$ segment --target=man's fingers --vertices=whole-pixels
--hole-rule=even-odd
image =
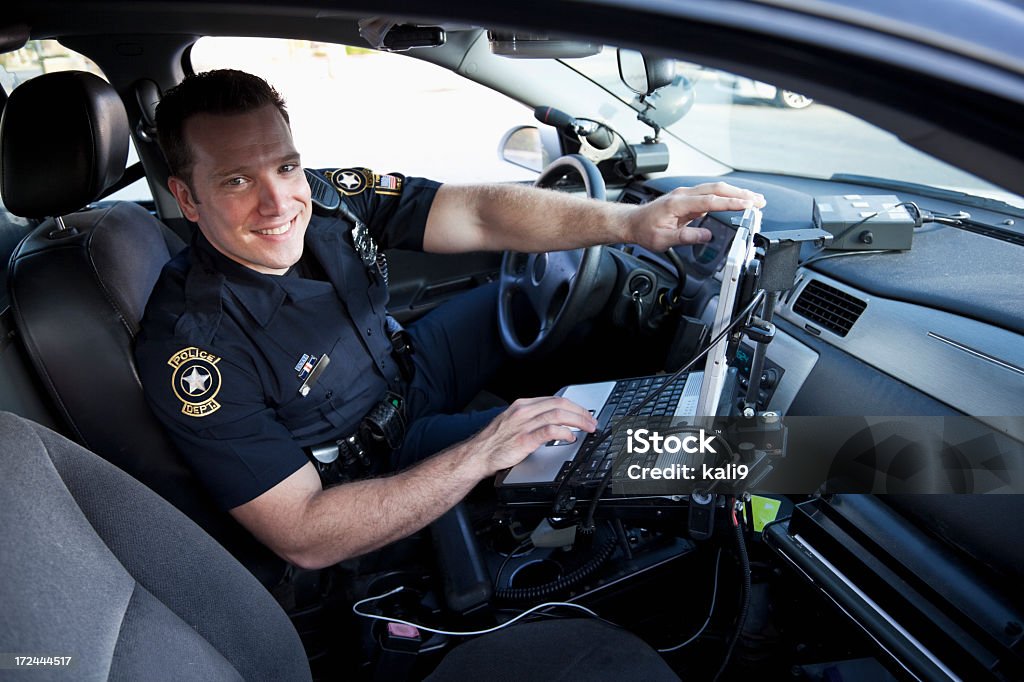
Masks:
[[[597,421],[586,411],[580,412],[556,408],[537,415],[530,423],[536,425],[541,426],[549,424],[574,428],[590,432],[596,430]]]
[[[715,194],[691,194],[673,197],[669,207],[675,216],[682,221],[689,221],[709,212],[726,211],[738,211],[753,207],[758,204],[753,198],[745,197],[724,196]]]
[[[673,191],[673,194],[683,194],[693,196],[712,195],[729,198],[745,199],[751,201],[753,205],[761,208],[765,206],[765,199],[762,194],[749,190],[737,187],[724,182],[716,182],[712,183],[705,183],[689,188],[679,188]]]
[[[596,421],[587,410],[575,403],[565,398],[559,397],[547,397],[545,398],[521,399],[514,402],[506,412],[509,419],[515,419],[521,422],[532,421],[540,415],[553,411],[564,414],[564,418],[574,420],[570,422],[552,422],[576,425],[581,420],[587,424],[589,430],[596,426]]]
[[[577,438],[578,431],[593,432],[597,426],[597,421],[588,411],[564,398],[522,399],[515,403],[493,423],[496,430],[488,436],[513,447],[509,452],[516,452],[515,461],[519,461],[528,454],[545,443],[554,440],[574,442]]]
[[[555,440],[569,442],[575,442],[577,438],[575,432],[566,426],[551,424],[545,424],[534,430],[529,433],[528,437],[531,441],[529,446],[531,452],[545,443]]]
[[[663,251],[678,245],[705,243],[710,240],[712,235],[707,229],[689,227],[689,223],[710,212],[741,211],[753,207],[765,207],[765,197],[759,193],[733,186],[723,182],[701,184],[691,188],[678,188],[631,213],[630,223],[625,230],[630,240],[653,250]]]

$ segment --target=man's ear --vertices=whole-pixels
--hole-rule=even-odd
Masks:
[[[175,198],[185,218],[193,222],[198,222],[198,212],[196,205],[198,202],[193,195],[192,191],[188,183],[176,176],[170,176],[167,181],[169,190]]]

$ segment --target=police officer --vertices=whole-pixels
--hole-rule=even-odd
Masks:
[[[157,111],[158,137],[172,173],[168,185],[186,218],[200,226],[191,246],[166,266],[148,304],[136,353],[147,398],[187,460],[224,508],[278,555],[299,566],[316,569],[370,551],[421,529],[456,503],[480,480],[515,464],[547,440],[573,440],[572,429],[594,431],[592,415],[564,398],[519,399],[501,413],[456,415],[501,358],[496,351],[493,296],[479,292],[411,326],[414,368],[403,373],[386,315],[386,272],[374,249],[396,247],[446,253],[486,250],[550,251],[603,243],[640,243],[659,252],[675,244],[705,242],[711,234],[686,224],[709,210],[739,210],[764,203],[762,196],[721,183],[678,190],[642,207],[596,202],[521,186],[456,186],[355,168],[330,170],[323,174],[344,199],[344,216],[314,216],[311,190],[292,140],[284,101],[264,80],[238,71],[222,70],[191,76],[165,95]],[[339,443],[340,457],[369,462],[369,471],[394,473],[325,486],[314,463],[317,445]]]

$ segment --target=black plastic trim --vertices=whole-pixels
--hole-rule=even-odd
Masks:
[[[925,535],[873,496],[839,494],[830,499],[814,499],[797,506],[790,520],[765,530],[766,542],[845,612],[855,622],[867,632],[889,659],[918,679],[943,680],[950,677],[915,644],[914,640],[962,679],[1024,679],[1023,636],[1017,632],[1024,615],[954,553]],[[870,599],[886,615],[882,615],[866,599]]]

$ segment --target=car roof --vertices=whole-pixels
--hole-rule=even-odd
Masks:
[[[1018,38],[1024,31],[1024,13],[1019,2],[1000,0],[930,0],[926,3],[891,0],[648,0],[491,0],[488,4],[455,0],[431,3],[425,13],[423,6],[399,0],[380,0],[373,2],[298,0],[294,2],[257,0],[167,2],[160,0],[9,0],[2,24],[26,23],[35,38],[88,33],[219,33],[224,30],[236,35],[241,28],[254,36],[271,29],[280,35],[297,26],[307,33],[312,19],[336,35],[336,40],[358,37],[356,21],[366,16],[394,15],[413,21],[472,21],[489,28],[514,27],[593,35],[595,30],[621,32],[628,22],[620,21],[602,27],[602,20],[613,13],[620,17],[631,15],[637,20],[659,16],[688,20],[696,24],[719,24],[818,42],[837,38],[824,28],[828,23],[888,35],[999,65],[1020,75],[1024,74],[1024,46]],[[813,24],[818,30],[806,31]]]

